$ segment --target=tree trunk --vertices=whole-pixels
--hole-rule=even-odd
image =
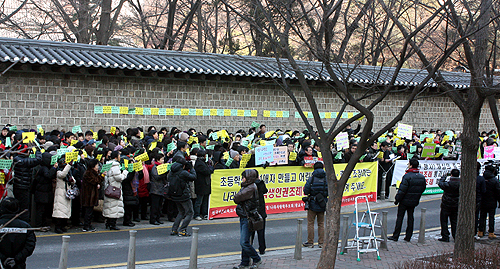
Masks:
[[[474,109],[475,111],[468,114],[463,113],[464,117],[464,129],[460,139],[462,142],[461,179],[460,186],[460,201],[458,211],[458,218],[457,227],[454,250],[454,258],[459,259],[468,255],[474,251],[475,217],[476,194],[477,162],[478,139],[477,138],[480,114],[480,109]],[[478,107],[474,105],[473,107]]]
[[[317,268],[320,269],[329,269],[335,267],[340,231],[340,219],[342,196],[343,192],[339,193],[337,186],[338,182],[335,175],[335,171],[332,173],[328,171],[333,169],[324,169],[327,170],[327,176],[329,188],[329,197],[325,219],[325,235],[323,248]],[[328,166],[333,166],[333,160],[331,164],[325,164],[325,168]]]

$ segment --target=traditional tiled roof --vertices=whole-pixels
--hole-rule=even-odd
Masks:
[[[145,71],[189,73],[246,77],[275,78],[281,78],[276,59],[260,57],[189,52],[92,45],[48,41],[0,38],[0,62],[14,62],[75,67],[133,70]],[[357,66],[345,64],[335,64],[334,70],[339,78],[350,83],[388,85],[396,68],[391,67]],[[298,61],[307,80],[331,80],[322,63],[318,62]],[[404,86],[418,85],[427,75],[427,70],[401,69],[394,84]],[[445,79],[456,88],[468,88],[470,81],[469,73],[451,72],[442,72]],[[287,61],[283,60],[285,78],[296,79],[294,71],[287,65]],[[437,87],[436,83],[431,80],[426,86]]]

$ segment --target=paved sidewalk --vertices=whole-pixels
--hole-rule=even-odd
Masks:
[[[349,250],[345,255],[337,255],[337,260],[335,268],[347,268],[351,269],[372,268],[395,268],[396,265],[404,261],[416,258],[438,254],[453,251],[454,242],[446,243],[438,241],[440,230],[426,231],[426,244],[418,244],[418,232],[414,236],[409,244],[403,240],[396,242],[388,241],[388,250],[380,250],[381,261],[376,259],[376,253],[361,254],[361,261],[357,262],[356,250]],[[267,269],[290,268],[304,269],[309,268],[316,268],[321,252],[316,244],[315,248],[302,248],[303,260],[294,260],[294,248],[274,250],[270,249],[262,256],[263,262],[259,268]],[[212,255],[206,258],[198,258],[198,268],[203,269],[217,269],[222,268],[227,269],[232,267],[238,265],[241,258],[239,245],[235,245],[233,253],[227,253],[230,255]],[[183,260],[136,265],[136,269],[171,268],[188,268],[189,264],[189,260],[185,259]],[[372,210],[383,209],[395,205],[387,200],[374,203],[370,203]],[[430,195],[422,197],[421,201],[439,199],[442,195]],[[296,215],[303,218],[304,212],[295,212],[293,213],[286,213],[287,217],[292,217]],[[352,212],[355,206],[347,206],[342,208],[342,213]],[[283,214],[277,215],[270,215],[269,218],[278,217],[283,217]],[[127,267],[114,267],[114,269],[124,269]]]

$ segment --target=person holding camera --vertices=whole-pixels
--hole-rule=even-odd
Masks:
[[[398,191],[396,195],[394,204],[398,206],[397,218],[395,228],[392,236],[388,237],[389,240],[398,241],[399,236],[400,234],[405,213],[407,212],[407,225],[406,234],[404,240],[410,242],[413,233],[414,221],[414,209],[419,203],[422,194],[426,188],[426,181],[424,176],[419,173],[419,164],[418,160],[414,158],[409,161],[410,168],[408,169],[403,177]]]
[[[239,192],[235,194],[234,201],[237,205],[236,208],[236,212],[240,219],[240,244],[242,249],[241,264],[232,268],[235,269],[257,268],[263,261],[255,249],[250,243],[250,236],[253,231],[249,225],[249,212],[256,212],[259,206],[258,188],[255,183],[258,178],[258,172],[254,169],[246,169],[241,176],[241,188]],[[253,263],[250,267],[250,257],[253,261]],[[258,212],[254,215],[260,215]]]
[[[187,228],[191,221],[194,213],[191,198],[191,191],[188,182],[193,182],[196,178],[196,173],[191,162],[180,156],[173,157],[174,162],[171,167],[167,180],[169,183],[169,195],[171,200],[175,202],[178,210],[178,214],[172,226],[171,235],[186,236],[190,236],[191,234],[187,232]]]
[[[303,246],[313,248],[314,246],[314,222],[317,217],[318,233],[318,246],[322,249],[324,240],[324,216],[326,208],[328,193],[328,187],[326,173],[323,168],[324,168],[323,162],[316,162],[314,165],[314,170],[311,177],[307,181],[304,187],[304,194],[308,195],[308,201],[306,201],[307,219],[307,227],[308,235],[307,242],[303,243]]]
[[[495,239],[496,235],[494,234],[495,222],[495,213],[498,202],[500,198],[500,184],[497,177],[498,173],[498,168],[491,164],[487,164],[483,173],[484,178],[486,183],[486,192],[482,195],[480,211],[479,226],[478,237],[483,237],[486,230],[486,218],[488,215],[489,221],[488,238]]]

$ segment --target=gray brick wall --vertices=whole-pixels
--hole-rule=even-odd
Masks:
[[[108,130],[112,125],[123,129],[136,126],[178,127],[184,129],[191,127],[205,131],[209,128],[219,129],[224,128],[231,132],[241,128],[248,129],[253,121],[266,124],[270,128],[295,129],[304,130],[304,124],[301,119],[295,119],[295,106],[279,87],[267,84],[218,81],[199,81],[150,78],[109,77],[95,76],[25,73],[7,72],[0,80],[0,124],[10,123],[20,128],[33,127],[40,123],[46,130],[61,128],[69,129],[76,125],[81,125],[83,130],[104,128]],[[461,130],[463,123],[460,112],[448,97],[424,95],[415,101],[404,117],[403,123],[412,125],[419,131],[424,129]],[[101,106],[156,107],[161,108],[233,109],[258,110],[258,117],[180,116],[94,114],[94,105]],[[374,128],[378,129],[390,121],[404,104],[407,93],[390,94],[374,110],[376,120]],[[331,90],[315,87],[314,93],[320,112],[338,112],[342,103]],[[489,130],[495,127],[487,105],[485,103],[480,123],[480,130]],[[263,110],[284,110],[290,112],[290,118],[266,118],[262,115]],[[305,111],[310,111],[305,98],[298,88],[293,91]],[[325,128],[329,128],[333,119],[324,119]],[[354,108],[348,108],[347,112],[355,112]]]

